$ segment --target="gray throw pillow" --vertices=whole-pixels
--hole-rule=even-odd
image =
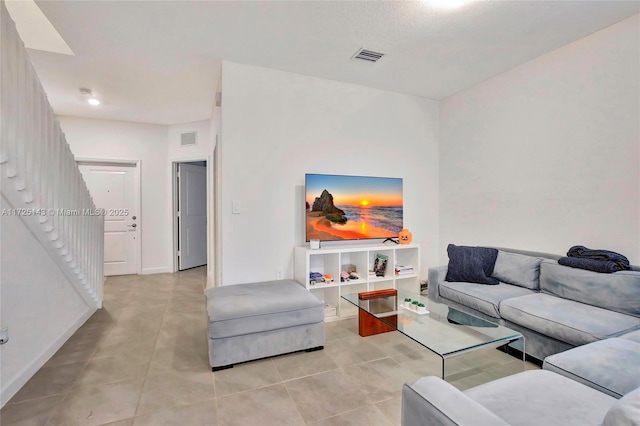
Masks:
[[[540,273],[540,264],[543,259],[525,255],[506,252],[499,249],[492,276],[502,282],[534,290],[538,290],[540,287],[539,279]]]

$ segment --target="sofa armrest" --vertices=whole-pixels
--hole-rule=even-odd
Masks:
[[[402,391],[402,413],[401,422],[402,426],[451,426],[478,425],[509,426],[506,422],[453,386],[438,377],[430,376],[421,378],[411,385],[405,384]]]
[[[428,295],[429,299],[435,302],[439,302],[439,286],[441,282],[444,282],[447,274],[448,266],[446,265],[437,267],[429,268],[428,273]]]

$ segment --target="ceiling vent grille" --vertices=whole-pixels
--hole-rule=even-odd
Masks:
[[[363,48],[356,52],[356,54],[351,58],[356,59],[363,60],[372,63],[374,63],[381,59],[384,55],[384,53],[381,53],[369,50]]]
[[[180,141],[181,146],[185,146],[194,145],[196,144],[196,132],[194,131],[195,132],[183,133],[181,135],[181,143]]]

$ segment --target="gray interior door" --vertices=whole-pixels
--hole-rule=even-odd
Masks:
[[[206,166],[178,163],[178,200],[179,256],[178,269],[182,270],[207,264],[207,228],[206,187]]]

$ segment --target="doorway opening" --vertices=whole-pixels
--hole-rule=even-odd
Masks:
[[[207,159],[197,159],[188,161],[172,161],[173,212],[174,246],[173,255],[175,272],[207,265],[210,251],[209,225],[210,199],[209,183],[211,174]]]

